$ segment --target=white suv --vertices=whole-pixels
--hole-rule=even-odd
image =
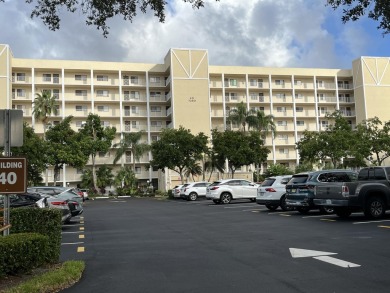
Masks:
[[[283,211],[288,211],[294,208],[286,206],[286,185],[292,177],[292,175],[282,175],[280,176],[275,176],[267,178],[264,181],[258,189],[256,200],[257,204],[264,205],[270,210],[276,210],[280,206]]]
[[[207,187],[207,191],[206,196],[207,199],[212,199],[214,203],[219,204],[219,203],[226,204],[230,203],[233,199],[249,199],[254,202],[256,200],[257,188],[260,186],[257,184],[246,180],[240,179],[228,179],[216,181]]]
[[[192,183],[187,183],[183,185],[181,189],[180,196],[185,199],[193,201],[197,200],[198,197],[202,197],[206,196],[206,190],[207,186],[211,183],[207,182],[194,182]]]

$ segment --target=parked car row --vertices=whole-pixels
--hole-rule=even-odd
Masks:
[[[236,199],[248,199],[261,205],[265,205],[270,210],[275,210],[279,207],[284,211],[290,211],[295,209],[300,213],[305,214],[312,210],[317,209],[326,214],[335,213],[333,205],[315,204],[315,189],[318,184],[328,184],[336,182],[353,182],[357,180],[357,173],[351,170],[339,169],[324,170],[309,172],[305,172],[292,175],[285,175],[268,177],[260,184],[242,179],[231,179],[219,180],[212,183],[204,182],[194,182],[176,186],[173,190],[173,196],[176,198],[182,198],[193,201],[201,197],[211,200],[216,204],[227,204]]]
[[[27,207],[50,208],[60,209],[62,212],[62,223],[67,223],[74,217],[83,213],[83,201],[85,200],[84,193],[75,188],[60,187],[54,186],[39,186],[35,187],[31,187],[27,188],[27,193],[23,194],[14,194],[8,195],[10,198],[10,208]],[[4,206],[4,196],[0,196],[0,206]]]

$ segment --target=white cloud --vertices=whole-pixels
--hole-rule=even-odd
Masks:
[[[52,33],[42,24],[40,19],[30,19],[29,14],[32,7],[19,0],[0,4],[0,16],[7,29],[0,30],[0,42],[10,44],[15,56],[22,58],[43,58],[160,63],[170,48],[198,48],[207,49],[209,53],[209,61],[211,65],[235,65],[297,67],[346,67],[339,64],[351,64],[352,59],[345,60],[351,55],[356,56],[364,49],[364,42],[370,36],[360,34],[360,38],[356,38],[360,30],[342,26],[337,34],[326,30],[326,22],[329,18],[329,9],[313,0],[296,0],[292,1],[278,0],[223,0],[219,1],[207,0],[204,8],[196,10],[182,0],[172,0],[166,14],[166,23],[160,23],[150,10],[147,14],[139,13],[132,23],[123,21],[120,16],[108,22],[111,28],[108,38],[102,37],[102,32],[93,27],[86,27],[83,15],[66,13],[62,15],[61,30]],[[338,57],[339,46],[343,54]]]

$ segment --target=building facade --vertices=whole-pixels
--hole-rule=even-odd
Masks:
[[[89,113],[99,114],[104,125],[117,127],[117,136],[114,141],[119,143],[122,133],[145,131],[144,142],[150,143],[158,139],[162,129],[183,126],[195,134],[202,132],[210,137],[211,129],[239,129],[227,122],[228,112],[242,102],[246,103],[247,109],[256,109],[272,115],[277,128],[276,138],[267,137],[266,145],[270,150],[267,163],[281,163],[293,168],[299,163],[299,157],[294,144],[301,139],[304,130],[319,131],[327,126],[326,114],[339,109],[353,127],[363,120],[377,116],[383,121],[390,120],[387,108],[390,95],[390,57],[362,57],[352,62],[351,69],[285,68],[277,68],[209,65],[207,50],[193,49],[170,49],[162,64],[143,64],[139,63],[20,59],[14,57],[8,45],[0,45],[0,109],[19,109],[23,111],[25,120],[39,133],[43,133],[43,124],[33,118],[33,102],[36,94],[48,89],[58,100],[58,115],[50,117],[50,123],[55,124],[70,115],[74,116],[72,127],[76,130],[81,127]],[[136,162],[135,173],[140,180],[150,180],[157,187],[162,189],[171,188],[178,181],[177,174],[171,172],[163,173],[157,170],[147,170],[146,165],[151,158],[150,152]],[[80,182],[81,171],[66,166],[58,178],[58,182],[74,184]],[[115,148],[107,154],[100,154],[97,164],[112,165]],[[134,158],[129,154],[122,158],[121,164],[132,164]],[[49,169],[49,181],[53,181],[53,172]]]

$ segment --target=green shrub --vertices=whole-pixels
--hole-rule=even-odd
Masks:
[[[46,262],[51,263],[55,263],[59,262],[61,241],[62,221],[61,222],[62,215],[62,211],[58,209],[22,208],[10,209],[10,221],[11,225],[10,234],[23,233],[38,233],[49,237],[49,245]]]
[[[169,198],[173,198],[174,197],[173,194],[173,190],[171,189],[169,190],[168,190],[167,194]]]
[[[49,237],[36,233],[21,233],[17,234],[12,234],[8,236],[0,237],[0,276],[3,276],[7,274],[17,274],[31,271],[33,269],[46,263],[47,258],[47,254],[49,254]]]

